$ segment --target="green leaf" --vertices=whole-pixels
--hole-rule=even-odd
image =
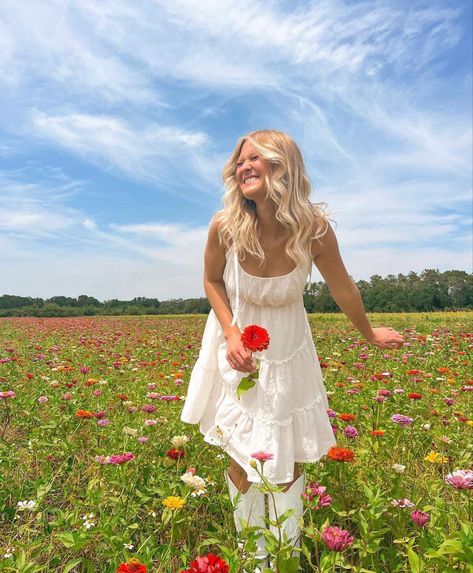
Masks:
[[[244,377],[240,382],[237,388],[237,395],[238,399],[240,399],[242,395],[255,386],[256,382],[256,381],[248,377]]]
[[[82,558],[77,558],[79,559],[74,559],[74,560],[67,563],[62,572],[63,573],[69,573],[71,570],[82,562]]]
[[[412,573],[421,573],[422,569],[422,564],[420,559],[418,555],[410,548],[408,548],[407,553],[408,558]]]

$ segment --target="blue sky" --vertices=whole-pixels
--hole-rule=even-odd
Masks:
[[[220,205],[222,192],[221,171],[239,136],[254,129],[273,128],[288,132],[301,147],[314,190],[312,200],[327,202],[346,268],[355,280],[432,268],[472,270],[472,122],[471,1],[380,1],[186,0],[160,1],[82,0],[4,0],[0,11],[0,248],[2,255],[0,293],[41,296],[88,294],[103,299],[145,296],[162,299],[203,296],[202,277],[203,253],[209,220]],[[314,267],[313,280],[322,280]]]

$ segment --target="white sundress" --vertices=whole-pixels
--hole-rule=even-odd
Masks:
[[[209,313],[202,340],[199,356],[193,368],[181,417],[182,422],[199,425],[206,442],[219,446],[245,470],[250,482],[260,482],[259,474],[249,465],[252,453],[262,450],[275,456],[264,464],[264,472],[270,483],[286,483],[293,480],[294,462],[316,462],[336,443],[327,412],[328,402],[318,358],[303,301],[303,291],[308,273],[300,265],[286,275],[274,277],[259,277],[249,274],[241,267],[234,248],[227,250],[223,277],[233,313],[233,322],[242,330],[253,323],[264,328],[269,332],[270,342],[267,350],[253,353],[253,357],[260,361],[259,376],[255,386],[238,399],[235,391],[244,374],[231,368],[226,358],[226,344],[220,324],[213,310]]]

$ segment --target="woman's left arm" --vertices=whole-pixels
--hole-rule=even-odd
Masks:
[[[335,301],[343,312],[366,339],[369,343],[381,348],[400,348],[404,341],[403,336],[393,329],[388,327],[379,327],[373,328],[369,322],[365,312],[361,295],[358,288],[347,272],[339,251],[338,243],[334,231],[327,221],[328,227],[326,232],[320,241],[314,240],[311,249],[312,259],[323,277]]]

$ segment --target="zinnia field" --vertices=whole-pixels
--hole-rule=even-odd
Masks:
[[[179,419],[190,373],[198,353],[206,316],[148,317],[46,319],[16,318],[0,320],[0,571],[25,573],[48,572],[228,572],[253,571],[251,549],[255,547],[255,531],[246,530],[247,556],[237,545],[231,504],[222,474],[230,461],[224,452],[203,442],[197,427],[184,424]],[[372,325],[392,326],[405,336],[404,348],[390,352],[367,345],[343,315],[310,315],[311,328],[324,374],[337,446],[318,463],[303,465],[307,477],[299,569],[290,558],[278,560],[280,573],[351,571],[365,573],[473,571],[472,471],[473,312],[369,315]],[[272,552],[282,554],[282,544],[272,543]]]

